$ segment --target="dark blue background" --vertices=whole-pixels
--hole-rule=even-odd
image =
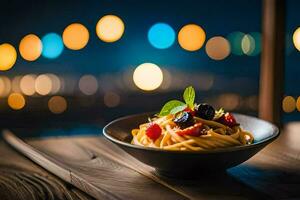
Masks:
[[[172,26],[177,33],[184,24],[195,23],[203,27],[206,32],[207,39],[219,35],[226,37],[230,32],[239,31],[246,33],[253,32],[261,32],[262,0],[210,0],[198,1],[194,0],[176,1],[140,1],[134,0],[121,1],[109,0],[79,1],[33,1],[1,0],[0,25],[0,43],[7,42],[17,47],[23,36],[30,33],[34,33],[41,37],[50,32],[61,34],[66,26],[74,22],[82,23],[89,29],[90,35],[89,44],[83,49],[76,52],[65,48],[61,56],[52,60],[41,57],[36,62],[27,62],[19,56],[15,65],[10,71],[0,73],[11,77],[15,75],[30,73],[55,73],[62,76],[69,75],[79,76],[85,74],[100,75],[106,73],[124,72],[129,69],[133,69],[138,65],[145,62],[152,62],[167,69],[195,73],[207,72],[221,78],[215,80],[215,85],[207,95],[220,93],[224,91],[229,92],[235,92],[246,95],[258,95],[259,79],[260,54],[256,56],[241,56],[231,55],[223,61],[214,61],[207,56],[203,47],[199,51],[191,52],[183,50],[176,41],[174,45],[167,49],[156,49],[147,41],[147,32],[152,25],[158,22],[165,22]],[[298,79],[300,72],[300,54],[294,47],[292,43],[292,33],[300,24],[300,17],[299,12],[300,1],[294,0],[287,0],[287,11],[286,30],[287,36],[285,94],[297,98],[300,93],[300,85]],[[125,24],[125,32],[122,38],[114,43],[105,43],[98,39],[95,32],[95,27],[98,19],[107,14],[114,14],[122,18]],[[100,111],[104,113],[103,119],[111,118],[115,116],[129,113],[135,102],[126,107],[122,111],[105,109]],[[284,121],[299,120],[299,114],[296,110],[294,113],[284,115]],[[135,95],[147,99],[151,94],[138,91]],[[233,79],[246,78],[242,84],[230,84]],[[165,98],[176,96],[182,92],[167,94]],[[147,108],[160,108],[159,102]],[[15,116],[16,112],[11,112],[7,115]]]

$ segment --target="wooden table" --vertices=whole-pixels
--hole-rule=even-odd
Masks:
[[[288,125],[282,134],[277,140],[251,159],[241,165],[230,169],[225,173],[207,175],[198,180],[177,180],[156,176],[152,168],[139,162],[102,137],[69,137],[27,140],[25,143],[9,134],[4,136],[8,143],[24,155],[33,160],[36,164],[15,151],[9,146],[2,142],[0,146],[0,199],[90,199],[94,198],[101,199],[199,199],[300,199],[300,123],[293,123]]]

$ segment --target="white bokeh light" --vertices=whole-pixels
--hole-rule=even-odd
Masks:
[[[133,80],[136,86],[141,89],[147,91],[155,90],[156,89],[162,84],[163,78],[163,74],[161,69],[156,65],[152,63],[146,63],[139,65],[135,70],[133,74]]]

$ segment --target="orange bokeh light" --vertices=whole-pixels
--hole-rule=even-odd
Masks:
[[[28,34],[30,35],[26,35],[21,41],[19,46],[19,50],[21,55],[25,60],[29,61],[33,61],[39,58],[42,52],[42,43],[39,37],[33,34]]]
[[[22,94],[18,93],[13,93],[9,95],[8,100],[8,104],[11,108],[15,110],[19,110],[23,108],[25,105],[25,99]]]
[[[181,47],[186,50],[189,51],[195,51],[200,49],[203,45],[205,41],[206,37],[205,31],[198,25],[194,24],[188,24],[181,28],[181,29],[178,34],[178,41]]]
[[[5,43],[0,45],[0,71],[3,71],[11,69],[15,63],[17,58],[17,53],[15,49],[11,44]]]
[[[73,50],[79,50],[85,47],[87,44],[89,40],[89,32],[87,28],[83,25],[78,23],[73,23],[66,27],[64,31],[63,32],[63,36],[62,34],[63,41],[66,47]]]
[[[55,114],[60,114],[64,112],[67,108],[67,102],[65,98],[61,96],[54,96],[50,98],[48,102],[48,107],[51,112]]]
[[[216,60],[222,60],[229,56],[230,52],[230,43],[225,38],[220,36],[216,36],[211,38],[207,41],[205,49],[207,54],[211,59]]]
[[[290,96],[286,96],[286,98],[285,96],[282,102],[282,108],[284,112],[289,113],[293,112],[295,110],[296,106],[296,99],[295,101],[294,97]]]

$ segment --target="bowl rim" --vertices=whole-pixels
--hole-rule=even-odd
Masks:
[[[105,137],[106,138],[112,142],[122,146],[127,146],[125,147],[133,148],[139,150],[143,150],[157,152],[171,153],[178,154],[207,154],[220,153],[238,151],[244,150],[251,149],[255,147],[264,146],[270,143],[276,139],[280,134],[280,132],[279,128],[275,125],[269,122],[262,119],[260,119],[256,117],[238,113],[231,113],[234,115],[242,116],[255,119],[263,122],[269,125],[270,125],[273,130],[273,134],[270,136],[264,139],[252,144],[237,146],[222,148],[210,150],[192,151],[191,151],[169,150],[157,148],[140,146],[119,140],[111,136],[107,131],[111,125],[112,125],[120,121],[128,119],[134,117],[145,115],[152,115],[158,112],[146,112],[144,113],[134,114],[121,117],[114,120],[105,125],[102,132]]]

